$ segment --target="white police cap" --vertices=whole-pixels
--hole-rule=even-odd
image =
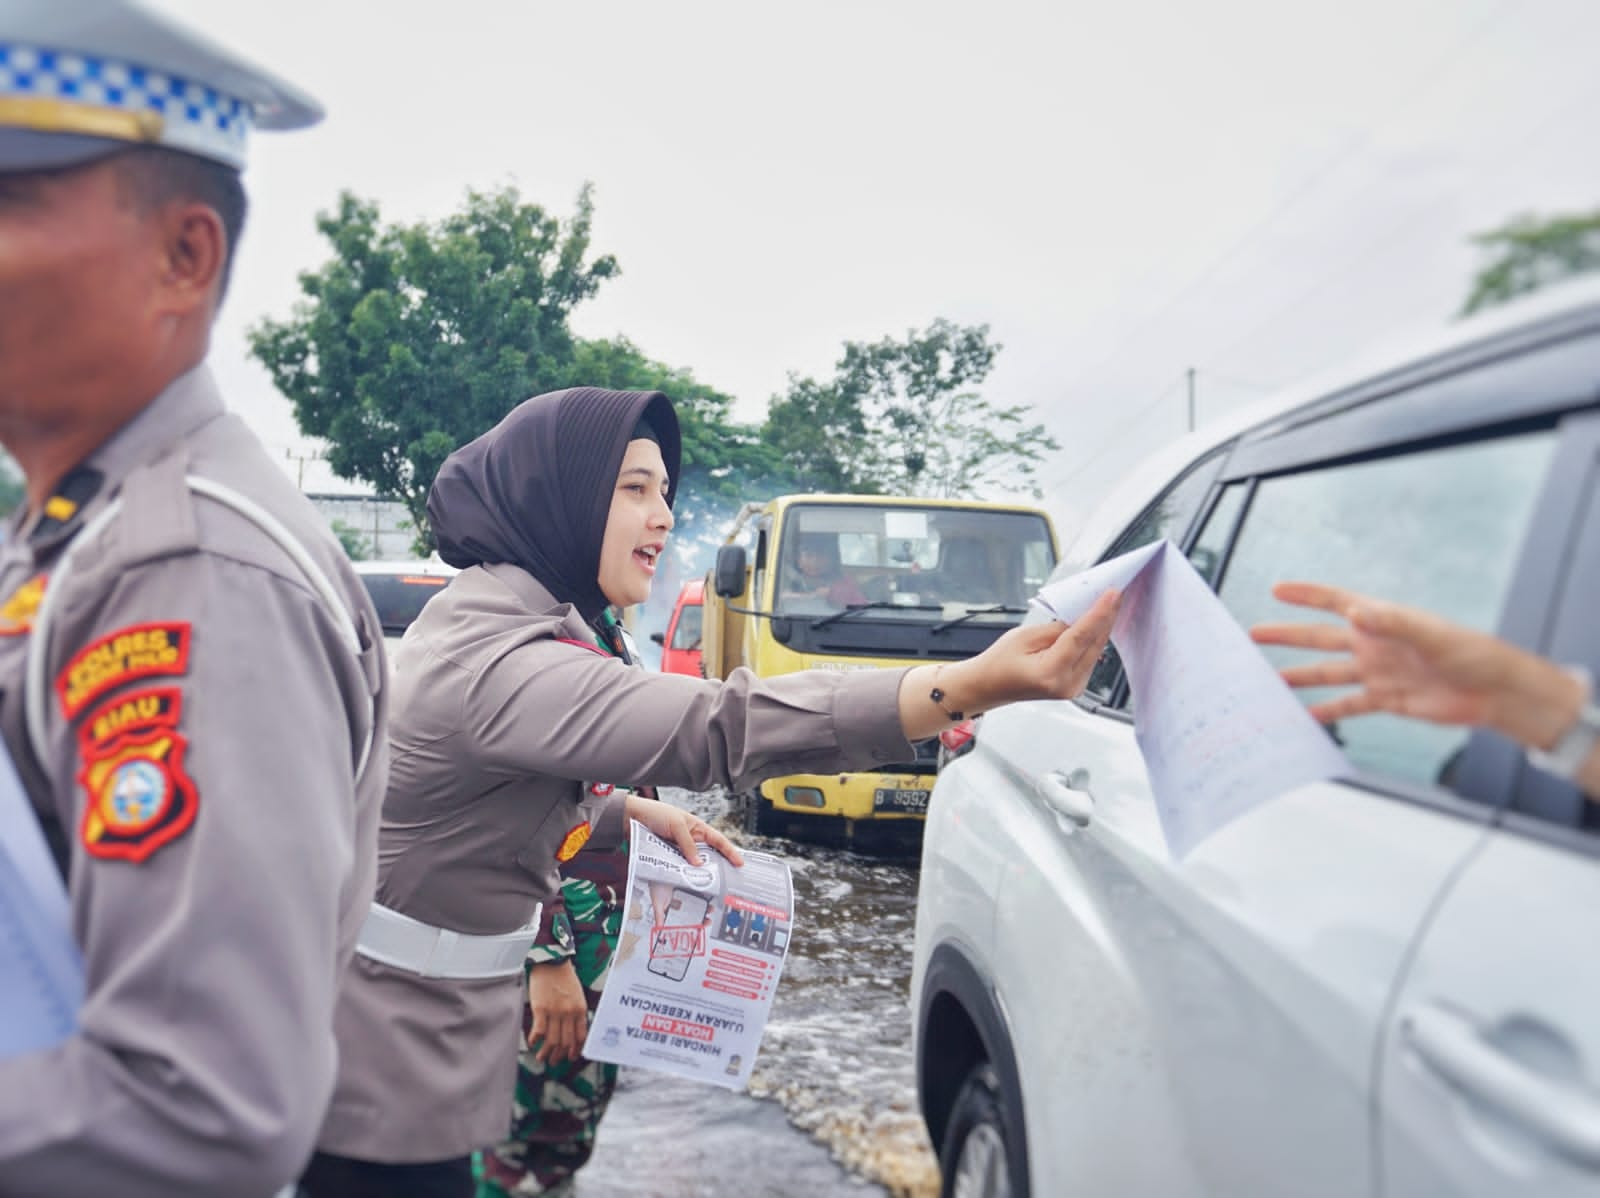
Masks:
[[[47,169],[85,162],[133,144],[166,146],[243,169],[250,128],[290,129],[313,125],[324,114],[315,99],[170,19],[129,0],[0,0],[0,172]]]

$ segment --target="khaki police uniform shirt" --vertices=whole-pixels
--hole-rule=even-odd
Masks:
[[[613,786],[749,787],[767,776],[859,768],[908,756],[896,705],[902,670],[800,674],[764,680],[740,669],[726,683],[640,671],[599,650],[582,616],[514,565],[499,564],[466,569],[426,606],[398,646],[391,731],[392,771],[380,836],[379,901],[434,926],[474,934],[504,933],[528,924],[537,903],[557,893],[560,863],[573,857],[590,836],[606,844],[622,833],[623,803]],[[454,1158],[503,1139],[510,1119],[520,1029],[521,977],[462,981],[423,977],[356,956],[337,1013],[341,1077],[319,1147],[324,1151],[391,1164]]]
[[[381,630],[369,600],[323,521],[237,417],[227,414],[203,366],[176,381],[84,463],[103,477],[87,496],[83,468],[68,477],[83,503],[48,503],[38,524],[17,518],[0,553],[0,602],[0,729],[37,812],[68,847],[72,928],[85,960],[87,993],[76,1033],[58,1048],[0,1062],[0,1195],[268,1195],[297,1175],[310,1153],[335,1077],[335,994],[373,890],[376,828],[388,756],[381,731],[358,786],[355,761],[387,702]],[[185,473],[222,482],[277,518],[333,582],[349,614],[328,610],[282,547],[241,515],[188,490]],[[33,631],[26,584],[43,576],[52,606],[46,656],[46,760],[35,760],[24,725],[24,669]],[[59,585],[49,579],[68,543],[116,496],[122,511],[78,550]],[[359,657],[348,648],[339,625],[353,616],[366,649]]]

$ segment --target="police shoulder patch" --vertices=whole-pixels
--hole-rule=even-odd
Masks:
[[[564,863],[575,857],[592,835],[592,828],[590,822],[585,820],[568,831],[557,850],[556,857],[558,862]]]
[[[78,776],[86,794],[79,835],[85,851],[93,857],[142,863],[161,847],[183,835],[195,822],[200,797],[183,764],[188,741],[176,727],[181,710],[181,694],[175,687],[141,689],[103,704],[85,720],[78,734],[83,763]]]
[[[54,686],[65,716],[72,720],[94,700],[126,682],[150,676],[175,676],[187,673],[192,637],[191,625],[187,622],[164,622],[127,626],[101,637],[75,654],[56,678]]]

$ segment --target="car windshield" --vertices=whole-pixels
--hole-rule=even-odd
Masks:
[[[447,585],[449,578],[442,576],[397,572],[393,573],[362,573],[361,577],[375,606],[385,635],[401,635],[419,614],[428,600]]]
[[[858,620],[961,621],[1015,623],[1016,613],[1045,581],[1055,562],[1047,522],[1037,514],[966,508],[919,507],[907,505],[805,505],[794,506],[786,516],[777,566],[776,609],[780,614],[822,616],[859,607]]]

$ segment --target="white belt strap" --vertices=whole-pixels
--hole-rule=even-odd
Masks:
[[[361,930],[356,951],[369,959],[425,977],[475,979],[511,976],[520,973],[525,957],[535,942],[542,905],[537,908],[526,927],[498,935],[470,935],[436,927],[373,902]]]
[[[31,747],[38,762],[48,761],[44,742],[48,691],[45,675],[52,597],[61,593],[63,580],[71,568],[77,548],[92,541],[95,534],[119,514],[123,502],[120,497],[107,504],[72,540],[53,570],[35,621],[29,644],[24,689],[24,715]],[[353,619],[329,578],[295,537],[280,521],[250,499],[223,485],[192,474],[184,479],[191,490],[226,506],[257,526],[293,560],[335,620],[349,649],[358,660],[361,655],[360,638]],[[369,712],[368,728],[354,775],[358,781],[364,774],[373,743],[375,721]]]

